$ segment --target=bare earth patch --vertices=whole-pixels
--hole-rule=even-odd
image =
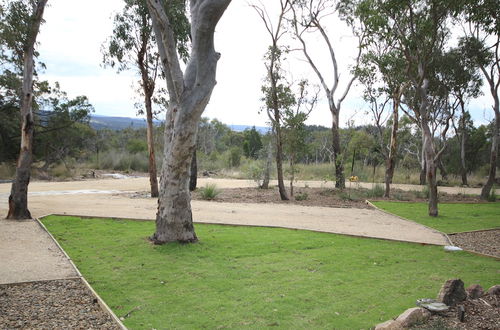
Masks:
[[[342,192],[338,190],[323,188],[295,188],[294,198],[290,196],[290,201],[281,201],[277,188],[266,189],[252,188],[243,188],[221,189],[214,201],[218,202],[233,203],[267,203],[290,204],[305,206],[336,207],[347,208],[370,208],[363,199],[359,199],[355,198],[354,191],[351,196],[347,191]],[[200,190],[193,192],[192,198],[196,200],[202,199]]]
[[[413,329],[465,329],[469,330],[484,329],[500,329],[500,295],[490,295],[486,294],[480,298],[471,300],[467,300],[461,303],[445,312],[432,315],[430,319],[423,324],[411,328]],[[464,307],[465,313],[464,322],[461,322],[458,317],[460,305]]]
[[[426,202],[426,199],[413,191],[406,191],[394,189],[391,198],[374,197],[371,193],[371,189],[362,188],[341,190],[323,187],[324,188],[310,187],[295,187],[295,192],[293,197],[290,196],[290,201],[281,201],[277,188],[264,189],[248,188],[231,188],[219,189],[220,194],[213,200],[217,202],[236,203],[271,203],[290,204],[306,206],[310,206],[352,208],[370,208],[365,202],[365,200],[405,201],[420,202]],[[476,203],[481,201],[477,196],[463,195],[453,195],[445,193],[440,193],[440,202]],[[202,199],[199,189],[192,193],[192,199],[198,200]]]
[[[120,329],[108,314],[101,309],[97,301],[80,279],[70,279],[68,280],[59,280],[6,285],[0,285],[0,328],[5,329]]]

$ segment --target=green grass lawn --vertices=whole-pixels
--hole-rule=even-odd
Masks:
[[[462,204],[439,204],[439,217],[428,217],[428,203],[393,202],[377,201],[372,203],[382,209],[405,218],[438,230],[447,233],[461,232],[495,228],[500,228],[500,203]]]
[[[500,270],[498,261],[464,252],[448,253],[440,247],[284,229],[209,225],[195,225],[200,243],[188,245],[173,244],[158,246],[150,244],[146,237],[154,232],[154,223],[125,220],[89,219],[50,216],[42,220],[77,265],[85,277],[119,317],[131,312],[124,322],[130,329],[257,328],[276,326],[283,328],[312,328],[365,329],[398,315],[407,308],[415,306],[415,299],[426,297],[434,298],[446,279],[459,277],[468,285],[478,283],[487,288],[498,282]]]

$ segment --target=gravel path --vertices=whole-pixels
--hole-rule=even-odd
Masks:
[[[103,312],[91,293],[79,278],[71,280],[59,280],[6,285],[0,285],[0,329],[120,329],[108,313]]]
[[[37,222],[32,220],[22,221],[16,221],[0,220],[0,284],[46,280],[73,278],[78,276],[76,272],[64,255],[43,229],[39,226]]]

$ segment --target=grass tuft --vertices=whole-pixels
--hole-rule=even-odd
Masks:
[[[215,184],[206,184],[205,187],[201,188],[200,191],[200,195],[202,199],[207,200],[212,200],[216,198],[220,193],[220,191]]]

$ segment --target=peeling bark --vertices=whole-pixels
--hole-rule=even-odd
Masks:
[[[208,103],[216,83],[216,70],[220,54],[214,50],[214,32],[217,24],[231,0],[190,0],[192,48],[191,55],[183,74],[176,49],[176,44],[173,32],[162,0],[146,0],[150,12],[157,41],[170,99],[166,117],[165,134],[164,160],[161,172],[160,188],[156,221],[156,231],[150,238],[156,245],[171,242],[189,243],[198,241],[193,224],[189,187],[191,162],[196,146],[196,137],[200,118]]]
[[[196,149],[195,147],[193,154],[193,156],[191,162],[190,171],[190,175],[189,190],[192,191],[196,190],[197,186],[197,156]]]
[[[500,99],[498,93],[498,87],[500,84],[500,76],[498,79],[498,83],[495,85],[492,79],[487,77],[490,85],[490,90],[493,97],[494,101],[493,109],[495,114],[495,120],[493,125],[493,129],[491,141],[492,144],[490,152],[490,168],[487,181],[483,187],[481,193],[481,199],[487,200],[490,194],[492,188],[495,183],[496,172],[498,155],[500,128]],[[500,63],[500,60],[497,60],[497,63]],[[497,53],[498,55],[498,48]]]
[[[36,40],[42,20],[45,7],[47,0],[39,0],[33,6],[33,12],[27,40],[25,45],[24,54],[23,81],[20,108],[22,121],[20,154],[17,162],[15,178],[12,184],[11,191],[9,198],[9,210],[7,215],[7,219],[31,219],[31,214],[28,208],[28,187],[30,180],[32,159],[34,126],[32,106],[33,100],[33,85],[34,57]]]
[[[333,157],[335,168],[335,176],[336,178],[335,187],[339,189],[344,189],[345,187],[344,163],[342,157],[342,152],[340,144],[339,123],[339,117],[338,112],[332,112],[332,141]]]
[[[390,194],[391,186],[394,174],[395,166],[395,160],[397,152],[397,137],[399,122],[399,104],[402,91],[401,87],[399,92],[398,90],[398,95],[393,100],[393,123],[391,131],[391,137],[390,144],[389,153],[386,159],[385,187],[384,197],[389,198]]]

